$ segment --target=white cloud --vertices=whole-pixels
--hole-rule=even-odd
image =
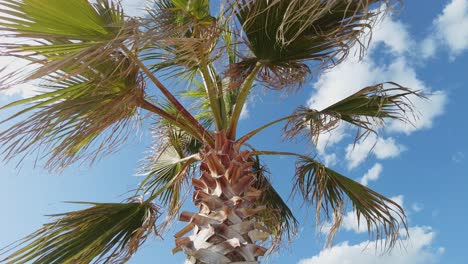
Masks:
[[[333,69],[321,75],[320,76],[315,84],[314,83],[315,92],[308,102],[308,106],[317,110],[321,110],[349,96],[367,86],[375,83],[375,76],[382,76],[383,74],[380,68],[375,65],[372,61],[368,59],[360,62],[355,57],[349,57],[348,59]]]
[[[387,17],[381,22],[376,25],[373,30],[372,39],[372,43],[374,43],[370,48],[374,47],[380,43],[382,43],[389,47],[391,52],[395,53],[400,54],[410,51],[414,44],[405,26],[402,22],[391,19],[391,17]]]
[[[365,186],[367,186],[370,180],[371,181],[377,181],[375,180],[379,179],[380,175],[381,174],[383,170],[383,166],[379,163],[376,163],[373,167],[369,169],[367,173],[360,179],[360,183]]]
[[[145,9],[147,5],[150,2],[147,0],[122,0],[122,4],[125,14],[131,16],[144,16],[146,12]]]
[[[414,68],[408,65],[405,59],[399,58],[389,65],[387,72],[388,76],[394,76],[394,80],[398,83],[410,88],[421,91],[426,94],[427,99],[422,99],[415,96],[408,97],[413,102],[413,107],[416,112],[414,117],[410,115],[409,118],[412,123],[405,123],[399,120],[390,122],[388,129],[393,132],[402,132],[406,134],[410,134],[416,131],[431,128],[435,118],[443,114],[445,106],[447,102],[447,97],[445,93],[441,91],[435,91],[433,92],[418,78]]]
[[[432,36],[430,36],[423,40],[421,44],[421,48],[420,52],[424,59],[427,59],[432,57],[436,54],[437,48],[437,40]]]
[[[419,53],[425,59],[433,57],[442,47],[447,48],[452,59],[454,59],[464,51],[468,50],[468,31],[463,29],[468,28],[468,0],[453,0],[446,5],[439,16],[433,20],[431,31],[425,39],[421,43]]]
[[[249,104],[250,103],[246,102],[243,107],[240,114],[240,120],[244,120],[248,118],[250,115],[249,108]]]
[[[406,150],[406,147],[402,145],[396,143],[396,141],[392,138],[382,139],[384,138],[379,138],[375,146],[372,150],[373,154],[379,159],[383,159],[392,158],[397,156],[402,152]]]
[[[433,244],[435,237],[435,232],[429,227],[413,227],[409,229],[410,238],[400,240],[402,245],[395,248],[388,254],[380,255],[374,250],[382,241],[367,241],[353,245],[346,241],[330,248],[322,250],[319,254],[307,259],[300,260],[297,264],[351,264],[355,263],[366,264],[392,264],[396,263],[401,264],[431,264],[438,263],[444,252],[444,248],[434,248]]]
[[[327,154],[323,155],[324,163],[325,167],[326,165],[327,167],[336,165],[337,161],[337,155],[334,153],[330,154]]]
[[[387,128],[391,131],[397,132],[401,132],[406,134],[410,134],[413,132],[424,129],[428,129],[432,128],[435,119],[443,114],[445,106],[447,103],[447,96],[444,92],[440,91],[436,91],[427,95],[427,100],[417,99],[413,101],[416,112],[415,118],[411,120],[411,123],[406,123],[399,121],[393,121]]]
[[[366,160],[369,154],[373,154],[376,158],[381,160],[396,157],[402,152],[406,150],[406,147],[402,145],[397,143],[393,138],[377,138],[372,135],[363,140],[354,144],[349,144],[346,148],[346,155],[345,157],[348,162],[348,168],[352,169],[356,167]]]
[[[346,126],[344,125],[340,125],[340,126],[333,130],[329,132],[323,133],[323,134],[319,136],[316,147],[320,155],[325,155],[326,151],[326,149],[340,142],[344,139],[347,134],[346,133]]]
[[[416,203],[413,203],[411,207],[412,211],[416,213],[421,212],[424,208],[424,206],[420,204]]]
[[[144,16],[146,13],[146,7],[153,2],[155,1],[151,0],[121,0],[121,3],[125,14],[129,16]],[[92,2],[96,2],[96,0],[92,0]]]
[[[457,55],[464,51],[468,49],[468,30],[466,30],[468,27],[468,0],[453,0],[443,9],[442,13],[434,22],[436,29],[436,34],[438,38],[440,38],[443,43],[449,47],[453,55]]]
[[[318,139],[316,147],[318,154],[324,161],[324,166],[333,166],[337,164],[338,158],[337,153],[327,153],[327,149],[342,141],[347,135],[346,132],[346,125],[341,125],[333,130],[329,132],[323,133]]]

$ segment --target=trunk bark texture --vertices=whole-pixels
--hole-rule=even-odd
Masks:
[[[193,198],[195,205],[199,207],[199,213],[183,212],[179,219],[189,224],[176,234],[176,246],[172,252],[184,251],[188,258],[188,263],[201,264],[218,264],[231,263],[258,264],[258,256],[263,256],[267,249],[256,243],[266,240],[270,236],[270,232],[262,225],[255,221],[255,216],[266,208],[262,206],[256,206],[255,202],[261,197],[261,191],[253,187],[256,178],[252,171],[253,162],[249,162],[250,152],[245,150],[241,152],[239,146],[227,139],[225,133],[221,132],[215,136],[215,148],[206,147],[200,152],[202,160],[200,169],[202,176],[198,179],[193,179],[193,185],[195,189]],[[189,231],[194,231],[191,235],[185,236]]]

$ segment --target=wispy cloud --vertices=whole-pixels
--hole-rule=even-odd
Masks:
[[[346,155],[345,157],[348,162],[348,169],[352,169],[356,167],[365,161],[370,154],[381,160],[397,157],[401,153],[406,150],[406,147],[402,145],[397,143],[394,138],[387,138],[377,137],[372,135],[363,140],[362,140],[354,144],[349,144],[346,148]]]
[[[411,207],[411,210],[416,213],[417,213],[421,212],[424,208],[425,207],[421,204],[417,203],[413,203]]]
[[[369,169],[367,173],[360,179],[360,183],[365,186],[367,186],[370,181],[374,181],[378,180],[383,170],[383,166],[379,163],[376,163],[373,167]]]

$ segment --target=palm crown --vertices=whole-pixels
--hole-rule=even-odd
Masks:
[[[392,82],[370,86],[324,109],[310,109],[305,106],[243,135],[238,135],[237,128],[242,110],[253,88],[259,86],[281,90],[300,88],[309,75],[320,74],[321,70],[335,66],[345,59],[352,47],[366,48],[359,39],[392,3],[384,0],[274,0],[221,1],[221,8],[214,14],[208,0],[156,0],[144,17],[127,17],[118,3],[108,0],[87,1],[83,0],[53,1],[31,0],[0,0],[0,28],[8,37],[26,39],[26,44],[0,44],[1,55],[17,57],[29,61],[35,70],[10,74],[0,82],[2,89],[14,89],[17,84],[35,80],[41,90],[37,95],[8,104],[1,109],[24,106],[4,122],[20,121],[0,133],[0,141],[6,161],[39,150],[45,159],[47,169],[58,170],[79,160],[92,161],[100,155],[115,151],[136,127],[142,110],[154,115],[156,121],[153,126],[154,148],[139,171],[146,176],[135,196],[120,204],[89,203],[89,209],[57,215],[55,220],[5,251],[17,250],[2,260],[8,263],[82,263],[97,262],[122,263],[129,259],[150,234],[160,234],[176,215],[188,225],[177,233],[174,252],[183,251],[192,263],[257,263],[260,256],[275,250],[283,239],[292,237],[299,223],[291,209],[270,183],[260,158],[265,155],[287,155],[297,157],[295,182],[291,187],[306,203],[315,206],[317,222],[325,217],[333,222],[329,237],[330,241],[339,226],[347,203],[351,203],[358,217],[366,220],[369,233],[378,239],[384,238],[389,249],[397,242],[400,227],[406,228],[405,215],[402,208],[391,200],[327,167],[315,158],[299,153],[257,149],[247,142],[265,128],[283,122],[285,138],[307,137],[314,144],[322,133],[334,130],[342,121],[357,126],[359,138],[376,132],[386,119],[406,120],[412,105],[407,97],[418,93]],[[194,188],[192,201],[200,208],[198,213],[180,212],[187,183]],[[185,81],[188,88],[182,91],[165,86],[160,78]],[[181,98],[190,103],[191,108],[181,104]]]

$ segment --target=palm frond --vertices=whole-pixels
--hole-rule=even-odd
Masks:
[[[260,205],[266,206],[267,209],[262,211],[257,217],[259,222],[263,223],[267,229],[271,231],[272,237],[272,244],[269,251],[273,252],[281,247],[283,240],[291,241],[297,232],[298,222],[291,210],[286,203],[271,184],[267,176],[267,168],[261,165],[258,155],[254,160],[253,171],[257,178],[257,179],[253,187],[262,191],[262,195],[257,202]]]
[[[46,166],[50,169],[60,169],[86,156],[91,158],[91,162],[100,153],[110,153],[126,138],[136,116],[139,103],[144,95],[144,83],[138,72],[137,68],[128,61],[122,61],[121,55],[117,54],[110,58],[78,76],[70,77],[64,77],[65,73],[50,74],[42,88],[49,91],[33,97],[17,101],[3,107],[1,109],[24,105],[29,106],[2,122],[10,121],[19,117],[26,116],[26,118],[0,133],[0,141],[6,160],[10,160],[19,154],[26,155],[36,150],[43,150],[48,159]],[[102,141],[98,142],[98,136],[102,136]]]
[[[328,132],[338,127],[343,121],[355,126],[358,128],[357,140],[371,133],[377,134],[378,127],[383,126],[386,120],[399,120],[403,122],[411,124],[416,117],[410,98],[412,96],[425,98],[420,92],[412,90],[394,83],[388,83],[394,86],[386,89],[385,83],[381,83],[364,88],[356,93],[320,111],[303,107],[298,108],[294,113],[294,117],[289,120],[284,129],[286,138],[290,139],[295,138],[299,135],[309,138],[316,142],[321,134]]]
[[[142,59],[146,61],[150,62],[150,69],[154,71],[166,71],[170,76],[187,74],[187,72],[193,74],[196,70],[201,58],[210,54],[216,45],[217,31],[215,20],[210,14],[209,1],[205,0],[187,1],[189,0],[166,0],[155,2],[154,8],[149,11],[150,17],[142,22],[147,30],[146,36],[150,39],[146,40],[149,44],[144,50],[142,54]]]
[[[0,10],[0,30],[7,32],[7,37],[27,39],[35,44],[0,44],[0,48],[6,51],[1,56],[10,56],[25,59],[40,67],[32,73],[28,73],[24,79],[16,82],[23,82],[34,79],[40,78],[54,72],[67,69],[68,74],[75,75],[88,70],[88,66],[103,61],[113,54],[124,42],[135,37],[136,24],[125,20],[124,13],[120,6],[109,0],[98,0],[93,4],[87,1],[80,0],[58,1],[50,1],[46,4],[40,0],[1,0],[0,4],[7,8]]]
[[[382,4],[390,5],[389,0],[365,0],[361,1],[347,0],[334,0],[330,1],[312,0],[246,0],[239,4],[237,10],[237,17],[247,38],[247,44],[257,61],[261,62],[264,67],[260,76],[263,80],[273,88],[280,89],[284,87],[299,84],[304,81],[306,76],[310,71],[309,67],[305,62],[312,61],[319,63],[316,71],[335,66],[348,56],[350,48],[357,44],[366,46],[358,40],[362,34],[372,27],[378,13],[384,11],[385,8],[371,10],[375,5]]]
[[[210,127],[214,122],[213,115],[210,109],[210,102],[208,98],[207,93],[202,83],[195,79],[190,79],[190,85],[194,87],[181,92],[181,96],[192,102],[190,109],[196,114],[194,115],[206,128]]]
[[[137,250],[152,233],[157,235],[156,222],[159,215],[159,209],[151,203],[131,202],[127,203],[84,203],[92,206],[84,210],[52,215],[56,220],[43,226],[42,228],[26,237],[6,252],[19,249],[1,261],[3,263],[58,263],[125,263]]]
[[[195,164],[199,161],[198,152],[202,145],[198,140],[179,129],[163,123],[158,125],[153,128],[153,137],[154,143],[152,149],[143,162],[142,168],[138,174],[146,177],[140,184],[140,189],[149,194],[153,199],[157,199],[163,206],[167,208],[167,216],[164,225],[168,223],[178,214],[180,207],[183,202],[184,196],[189,190],[187,185],[195,171]]]
[[[406,216],[402,208],[396,203],[390,199],[344,176],[316,161],[310,158],[301,158],[296,165],[296,177],[295,190],[299,192],[306,203],[315,206],[316,220],[320,224],[322,214],[333,221],[331,229],[328,238],[328,244],[330,244],[341,223],[345,210],[347,198],[351,201],[353,208],[356,213],[359,223],[362,217],[366,222],[369,235],[377,240],[385,238],[384,246],[389,249],[393,247],[398,240],[400,233],[400,228],[404,228],[407,232]]]

